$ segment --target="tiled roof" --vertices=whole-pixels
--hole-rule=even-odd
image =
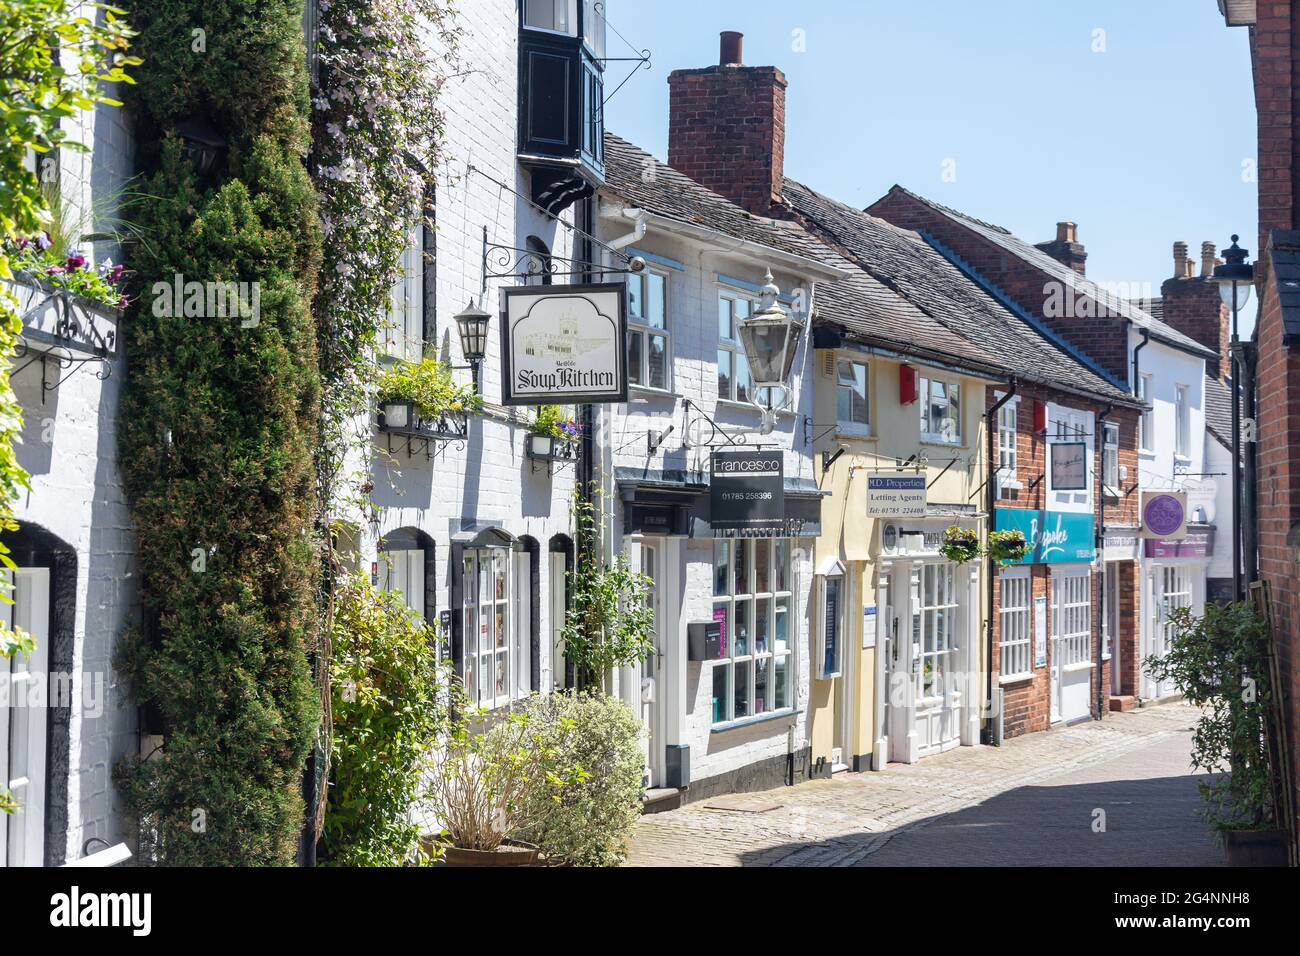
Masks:
[[[1013,311],[970,278],[917,233],[899,227],[824,196],[795,181],[786,178],[782,191],[786,204],[801,216],[811,229],[850,256],[871,279],[887,286],[953,333],[969,341],[983,353],[994,356],[999,366],[1023,379],[1132,404],[1136,401],[1124,388],[1070,350],[1030,316]]]
[[[1269,241],[1269,252],[1284,324],[1283,333],[1284,341],[1289,344],[1300,344],[1300,230],[1272,230]]]
[[[797,223],[757,217],[614,134],[605,133],[606,188],[633,205],[665,218],[715,230],[723,234],[768,246],[846,270],[849,277],[817,285],[815,311],[820,320],[830,322],[878,344],[912,355],[924,350],[954,361],[976,363],[983,368],[997,368],[998,361],[857,267]]]
[[[1206,376],[1204,391],[1204,410],[1207,430],[1211,433],[1227,448],[1231,449],[1231,414],[1232,400],[1231,391],[1228,385],[1216,378]]]
[[[1213,351],[1132,303],[1110,292],[1087,279],[1033,245],[1016,237],[1004,228],[973,218],[895,184],[891,191],[896,190],[930,207],[969,228],[1001,248],[1064,284],[1075,292],[1088,296],[1111,312],[1122,316],[1141,328],[1149,328],[1152,338],[1196,355],[1208,358],[1214,357]]]

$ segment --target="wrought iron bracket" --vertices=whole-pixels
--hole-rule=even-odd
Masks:
[[[683,399],[683,447],[700,447],[713,448],[734,446],[760,449],[766,447],[773,447],[778,444],[774,442],[756,442],[751,444],[748,440],[750,434],[755,434],[759,432],[742,430],[734,432],[727,431],[725,427],[718,424],[712,418],[690,399]],[[710,429],[708,440],[696,442],[691,439],[692,426],[706,422]],[[720,435],[726,442],[714,441]],[[698,416],[691,418],[692,408]]]
[[[567,278],[600,275],[632,274],[641,270],[631,268],[632,258],[618,251],[627,267],[608,267],[599,264],[561,258],[545,252],[489,242],[488,229],[485,225],[482,230],[482,267],[481,296],[486,296],[488,279],[517,279],[522,282],[537,278],[547,285],[550,279],[560,277]],[[568,269],[569,264],[581,268]]]
[[[12,379],[38,360],[41,364],[41,404],[45,403],[46,396],[58,388],[89,363],[98,363],[100,367],[95,371],[95,377],[100,381],[105,381],[111,376],[112,368],[110,359],[102,356],[75,356],[68,349],[59,350],[58,346],[47,350],[33,350],[25,339],[20,338],[14,353],[16,360],[32,356],[10,373]],[[51,374],[50,365],[56,368]]]

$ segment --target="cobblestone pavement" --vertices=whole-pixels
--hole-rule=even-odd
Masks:
[[[754,794],[732,795],[641,818],[632,843],[630,866],[1071,865],[1221,865],[1222,857],[1196,813],[1199,803],[1197,776],[1190,773],[1188,757],[1196,709],[1178,701],[1010,740],[1001,747],[962,747],[911,765],[890,765],[884,772],[852,774]]]

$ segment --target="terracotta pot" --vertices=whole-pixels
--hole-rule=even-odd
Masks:
[[[481,866],[504,867],[531,866],[536,863],[538,852],[537,848],[530,845],[503,843],[497,850],[489,851],[462,848],[453,846],[446,849],[443,859],[447,866]]]
[[[1285,830],[1227,830],[1223,832],[1225,856],[1229,865],[1236,866],[1263,867],[1284,867],[1288,865],[1288,857],[1287,836]]]

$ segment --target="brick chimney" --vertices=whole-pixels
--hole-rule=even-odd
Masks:
[[[1085,275],[1085,265],[1087,254],[1083,245],[1077,241],[1077,224],[1073,222],[1058,222],[1055,240],[1036,244],[1036,247],[1058,261],[1066,265],[1080,275]]]
[[[719,65],[698,69],[675,70],[667,78],[670,89],[669,165],[757,215],[772,215],[772,204],[780,201],[783,174],[786,76],[776,67],[745,67],[742,61],[743,36],[728,30],[721,34]]]
[[[1230,370],[1228,355],[1230,318],[1228,309],[1223,305],[1217,286],[1212,280],[1213,270],[1217,262],[1215,243],[1209,242],[1201,243],[1200,274],[1196,274],[1195,262],[1189,258],[1189,248],[1186,242],[1175,242],[1173,248],[1174,274],[1162,284],[1163,321],[1216,352],[1218,359],[1207,359],[1207,374],[1220,380],[1226,378]]]

